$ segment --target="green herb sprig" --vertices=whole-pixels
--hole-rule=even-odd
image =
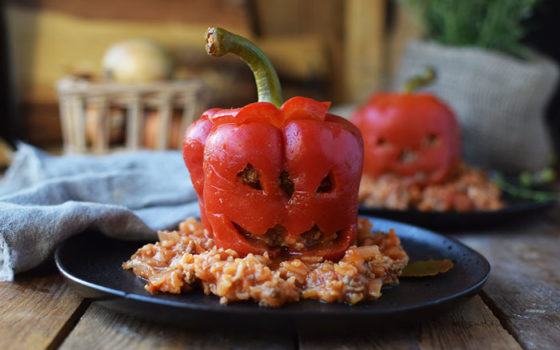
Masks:
[[[504,192],[515,198],[538,201],[560,200],[560,192],[535,190],[534,187],[548,184],[552,182],[556,179],[556,172],[551,168],[547,168],[535,173],[524,172],[519,175],[516,181],[508,181],[504,175],[499,172],[492,172],[491,177],[492,181]]]
[[[525,57],[528,51],[520,41],[526,33],[526,20],[531,16],[536,4],[541,0],[401,0],[417,19],[424,31],[425,36],[429,39],[444,45],[457,46],[474,46],[501,52],[519,57]]]

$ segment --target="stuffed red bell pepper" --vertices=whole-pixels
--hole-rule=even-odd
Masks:
[[[248,40],[219,28],[210,28],[207,33],[207,52],[214,56],[221,56],[231,52],[241,57],[250,67],[254,74],[258,90],[258,102],[236,109],[210,109],[186,130],[183,146],[183,156],[199,199],[201,218],[206,228],[211,232],[218,247],[235,249],[239,254],[258,253],[319,256],[329,259],[338,259],[355,240],[357,231],[358,193],[363,161],[363,144],[360,132],[354,125],[342,118],[328,113],[329,104],[302,97],[294,97],[283,103],[277,74],[265,54]]]
[[[460,160],[461,147],[459,126],[454,114],[445,103],[430,93],[413,93],[417,88],[431,82],[435,76],[433,69],[427,69],[426,75],[414,78],[407,82],[404,93],[381,93],[373,95],[367,103],[356,111],[350,120],[362,131],[365,146],[364,175],[376,178],[384,174],[398,175],[405,181],[420,185],[439,184],[446,180],[452,173]]]

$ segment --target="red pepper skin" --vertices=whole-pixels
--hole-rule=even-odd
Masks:
[[[461,147],[459,126],[453,113],[446,104],[431,94],[427,93],[384,93],[372,96],[368,102],[354,113],[351,120],[361,131],[364,139],[364,174],[375,178],[388,173],[399,175],[409,182],[421,185],[442,183],[453,171],[460,158]]]
[[[204,200],[202,196],[204,184],[203,159],[205,143],[209,133],[211,132],[212,124],[205,114],[202,117],[193,123],[187,129],[183,141],[183,159],[189,170],[192,183],[199,200],[200,214],[202,223],[205,227],[209,227],[205,209]],[[214,110],[210,110],[204,113],[211,113]]]
[[[235,228],[234,223],[255,235],[264,235],[268,229],[281,225],[294,237],[317,225],[323,233],[338,233],[338,238],[331,242],[297,251],[287,251],[292,255],[310,255],[333,259],[341,258],[348,247],[355,242],[357,232],[358,192],[363,160],[363,143],[359,130],[347,120],[327,113],[328,104],[301,97],[294,97],[284,103],[280,109],[267,102],[257,102],[235,110],[210,109],[186,131],[183,150],[185,162],[198,195],[202,216],[218,247],[235,249],[241,255],[267,252],[272,255],[278,254],[280,249],[270,247],[261,241],[247,239]],[[260,178],[260,189],[248,186],[237,177],[249,164],[256,169]],[[295,190],[291,196],[280,187],[279,180],[283,171],[289,172]],[[333,187],[327,192],[317,191],[324,177],[329,177]]]

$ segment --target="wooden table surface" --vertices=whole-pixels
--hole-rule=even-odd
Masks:
[[[482,292],[451,311],[435,319],[412,326],[403,326],[390,331],[377,331],[373,329],[367,334],[350,337],[320,337],[302,332],[295,334],[262,335],[251,332],[228,333],[217,330],[204,332],[172,328],[111,311],[99,306],[94,302],[82,299],[65,284],[51,264],[18,276],[13,283],[0,283],[0,349],[164,349],[195,348],[282,349],[525,349],[560,349],[560,206],[540,214],[493,229],[461,232],[452,235],[485,255],[492,265],[492,273]]]

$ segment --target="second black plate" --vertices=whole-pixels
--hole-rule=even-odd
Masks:
[[[384,289],[380,299],[351,306],[343,304],[326,304],[310,300],[287,304],[280,308],[263,308],[252,302],[244,302],[221,305],[218,297],[194,291],[182,295],[160,294],[152,295],[143,289],[145,282],[130,271],[123,270],[121,264],[126,260],[142,245],[138,242],[128,242],[111,239],[99,233],[91,232],[72,237],[61,244],[55,253],[57,267],[66,279],[82,296],[96,300],[104,306],[122,312],[146,318],[194,328],[211,329],[237,328],[276,331],[281,328],[304,328],[323,332],[343,329],[362,330],[376,326],[424,319],[448,308],[479,291],[488,277],[490,266],[484,257],[457,241],[426,230],[405,224],[374,218],[374,229],[387,231],[391,228],[395,229],[412,261],[449,258],[455,263],[455,267],[446,273],[434,277],[418,278],[402,278],[400,285]]]
[[[530,216],[544,211],[552,207],[557,203],[553,200],[545,201],[538,201],[520,200],[509,198],[505,198],[505,207],[499,210],[492,211],[450,212],[444,212],[409,210],[398,210],[360,206],[359,210],[360,214],[386,218],[400,221],[430,229],[439,230],[464,230],[468,229],[492,227]]]

